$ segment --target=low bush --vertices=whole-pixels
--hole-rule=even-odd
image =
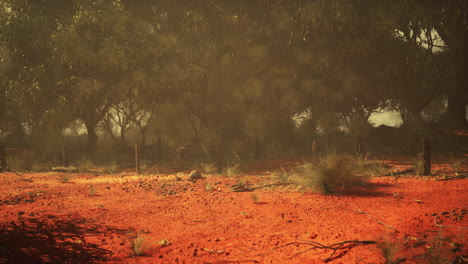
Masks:
[[[341,155],[334,153],[328,153],[322,156],[321,156],[313,162],[302,164],[304,165],[298,167],[297,172],[297,182],[304,188],[319,192],[323,194],[332,194],[344,191],[344,189],[364,183],[363,177],[357,176],[353,173],[355,168],[353,159],[345,155]]]

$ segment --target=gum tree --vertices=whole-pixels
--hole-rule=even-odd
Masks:
[[[96,1],[83,0],[75,2],[75,12],[71,18],[62,22],[53,36],[55,47],[54,56],[61,69],[61,78],[60,87],[65,90],[64,99],[68,103],[65,111],[69,111],[71,116],[82,121],[86,128],[88,135],[88,150],[95,150],[98,138],[95,129],[115,101],[119,93],[119,86],[122,76],[127,72],[129,65],[129,53],[133,47],[129,47],[129,42],[131,29],[128,23],[128,14],[119,0],[109,1],[100,0]]]

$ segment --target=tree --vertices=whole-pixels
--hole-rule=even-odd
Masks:
[[[54,57],[61,66],[62,79],[61,86],[65,91],[64,96],[68,104],[68,111],[76,118],[82,120],[88,132],[88,150],[95,150],[98,138],[95,128],[106,114],[118,96],[121,77],[127,72],[130,58],[128,56],[131,50],[136,48],[128,45],[132,30],[128,23],[128,16],[120,0],[108,1],[101,0],[97,1],[84,0],[76,2],[75,11],[72,18],[61,23],[53,36],[55,47]]]
[[[468,65],[468,2],[459,0],[452,0],[450,1],[441,1],[437,7],[439,12],[435,18],[434,27],[440,37],[446,46],[444,50],[445,55],[441,70],[445,73],[446,81],[446,88],[444,92],[447,96],[448,104],[445,120],[448,125],[454,128],[459,128],[468,129],[467,115],[468,95],[468,78],[466,72]]]
[[[31,1],[27,0],[15,1],[0,1],[1,16],[0,20],[0,38],[2,53],[2,90],[4,111],[2,120],[4,132],[13,134],[16,139],[17,144],[25,144],[26,136],[34,134],[41,129],[47,129],[53,122],[56,130],[60,130],[61,120],[54,109],[60,95],[55,86],[56,77],[51,59],[52,49],[50,42],[50,36],[54,29],[56,24],[55,20],[59,18],[60,14],[54,7],[59,6],[57,1]],[[62,3],[63,11],[67,11],[67,4]]]

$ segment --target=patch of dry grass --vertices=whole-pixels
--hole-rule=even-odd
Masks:
[[[364,177],[356,176],[354,172],[354,161],[351,157],[334,153],[328,153],[313,161],[314,162],[305,163],[297,168],[296,179],[297,183],[303,188],[312,190],[324,194],[333,194],[341,192],[350,187],[362,184],[364,183]]]

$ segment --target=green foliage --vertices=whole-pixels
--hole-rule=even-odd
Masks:
[[[313,190],[325,194],[335,194],[341,192],[350,187],[363,184],[364,181],[362,177],[356,176],[354,173],[354,168],[353,159],[347,156],[334,153],[328,153],[321,156],[315,161],[310,163],[306,163],[299,167],[297,173],[297,182],[304,188]]]
[[[160,138],[168,157],[173,154],[171,149],[189,142],[201,142],[208,145],[226,141],[225,155],[234,151],[245,157],[255,159],[299,149],[322,137],[329,137],[344,127],[349,131],[347,143],[369,136],[369,116],[381,110],[394,110],[401,113],[411,141],[415,142],[429,129],[423,120],[437,121],[442,119],[447,104],[446,115],[454,115],[465,124],[465,78],[467,42],[464,38],[466,25],[463,1],[440,1],[430,6],[418,1],[303,1],[242,1],[235,4],[231,1],[151,1],[93,0],[57,1],[6,0],[1,2],[0,33],[0,132],[9,137],[6,141],[12,145],[43,145],[70,132],[75,123],[80,123],[76,134],[87,134],[90,155],[103,137],[97,131],[102,125],[118,144],[129,144],[128,134],[138,134],[131,140],[143,146]]]

